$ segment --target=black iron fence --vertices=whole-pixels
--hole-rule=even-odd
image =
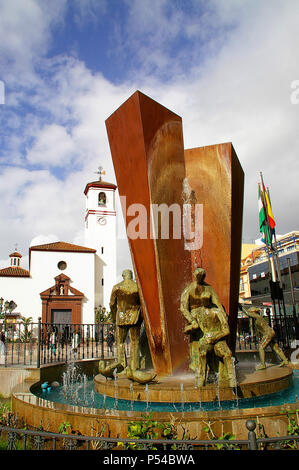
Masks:
[[[40,322],[9,324],[3,321],[0,325],[0,365],[8,367],[18,365],[38,367],[51,363],[66,362],[70,360],[97,359],[107,359],[116,357],[116,336],[115,325],[109,323],[87,324],[60,324],[44,323]],[[268,323],[275,330],[277,342],[282,349],[296,348],[296,323],[293,317],[268,317]],[[255,331],[254,324],[248,317],[238,318],[236,345],[236,351],[257,350],[260,339]],[[129,336],[126,343],[126,352],[129,357],[130,351]]]
[[[209,450],[299,450],[299,435],[294,435],[282,436],[270,438],[257,438],[255,431],[256,423],[252,420],[248,420],[246,423],[248,434],[248,440],[227,439],[195,440],[161,439],[128,439],[78,435],[72,434],[63,434],[32,430],[19,429],[11,427],[0,426],[1,444],[1,450],[108,450],[146,450],[165,451],[174,450],[178,451]],[[183,463],[181,462],[171,462],[174,463]],[[158,463],[154,461],[151,463]]]
[[[274,329],[275,333],[275,339],[283,350],[297,347],[296,346],[296,327],[297,329],[296,320],[292,316],[284,317],[272,317],[264,317],[267,321],[270,327]],[[257,350],[260,339],[254,325],[254,323],[249,317],[238,318],[237,330],[236,347],[237,350]]]
[[[24,324],[20,323],[16,324],[12,327],[4,323],[0,324],[0,332],[2,339],[0,354],[0,365],[8,367],[8,366],[19,365],[40,367],[42,365],[60,362],[66,362],[70,360],[97,359],[103,359],[114,358],[116,355],[116,339],[115,326],[109,323],[87,324],[61,324],[43,323],[39,322],[35,323]],[[129,355],[129,344],[127,341],[126,346],[126,351]]]

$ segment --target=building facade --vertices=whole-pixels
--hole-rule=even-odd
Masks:
[[[252,252],[242,259],[241,265],[240,286],[240,301],[243,301],[270,306],[272,302],[269,281],[270,279],[271,267],[269,263],[266,246],[260,245],[253,249]],[[294,303],[298,313],[299,295],[299,231],[294,231],[277,237],[277,249],[284,299],[287,312],[292,313]]]
[[[94,323],[95,317],[95,308],[101,305],[109,309],[109,302],[111,290],[116,281],[116,236],[115,185],[100,180],[86,184],[84,192],[86,199],[85,230],[85,242],[84,246],[77,245],[61,241],[29,247],[29,270],[24,269],[21,265],[22,255],[16,251],[10,255],[10,266],[0,270],[0,295],[7,300],[13,299],[17,306],[17,314],[9,313],[12,322],[21,317],[31,317],[35,323],[40,316],[43,322],[56,323]]]

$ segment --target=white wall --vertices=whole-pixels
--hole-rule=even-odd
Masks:
[[[32,304],[33,282],[31,278],[11,277],[0,277],[0,296],[9,301],[14,300],[17,305],[16,309],[13,311],[20,313],[21,316],[28,317],[32,316],[37,321],[38,316],[35,316],[33,311]]]
[[[82,323],[94,323],[94,281],[95,257],[94,253],[66,252],[42,251],[31,251],[31,263],[30,270],[33,281],[32,298],[32,304],[36,317],[41,316],[42,312],[42,305],[40,297],[41,292],[55,285],[55,277],[63,273],[71,279],[70,285],[84,294],[84,299],[82,303]],[[68,267],[64,270],[59,270],[57,266],[60,261],[65,261]]]
[[[40,297],[40,293],[49,288],[55,285],[55,277],[62,273],[68,276],[71,280],[70,285],[84,294],[84,298],[82,304],[82,323],[94,323],[94,317],[95,295],[94,288],[95,282],[94,278],[95,266],[95,253],[66,252],[40,251],[31,251],[31,263],[30,270],[31,278],[7,277],[0,277],[0,295],[6,300],[14,300],[17,305],[15,311],[26,317],[32,316],[34,322],[38,322],[38,317],[42,317],[42,302]],[[58,269],[57,265],[61,261],[67,262],[67,268],[63,271]]]

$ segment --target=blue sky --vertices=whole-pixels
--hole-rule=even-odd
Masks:
[[[291,102],[292,83],[299,78],[298,42],[299,20],[299,5],[297,0],[50,0],[0,0],[0,78],[5,86],[5,103],[0,105],[0,190],[2,203],[0,209],[1,230],[0,265],[6,267],[9,254],[16,244],[25,257],[30,244],[57,239],[83,244],[84,187],[87,181],[94,180],[97,166],[104,165],[108,180],[115,181],[104,120],[138,88],[182,117],[185,148],[232,141],[246,175],[243,238],[248,241],[258,238],[257,213],[257,186],[259,172],[263,171],[266,184],[270,187],[274,214],[277,220],[277,233],[284,233],[298,228],[298,187],[299,105]]]

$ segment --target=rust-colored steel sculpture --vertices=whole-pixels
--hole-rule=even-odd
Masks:
[[[231,143],[213,145],[185,150],[185,157],[186,173],[190,187],[195,193],[195,198],[197,203],[203,204],[203,247],[192,254],[192,264],[204,268],[207,274],[206,280],[216,291],[229,317],[230,336],[229,345],[233,351],[235,347],[235,343],[238,303],[240,271],[243,201],[244,174],[234,149]]]
[[[190,252],[184,249],[184,237],[175,238],[170,230],[169,239],[159,237],[155,239],[153,233],[161,230],[161,220],[154,226],[155,230],[151,230],[152,204],[164,204],[168,207],[175,203],[182,209],[182,189],[185,176],[185,170],[182,122],[180,117],[143,94],[137,91],[117,110],[106,121],[106,125],[115,172],[120,196],[126,196],[126,207],[133,211],[135,207],[138,215],[142,217],[139,206],[132,205],[139,204],[146,209],[141,224],[146,216],[146,233],[142,233],[140,238],[134,238],[132,233],[128,234],[129,242],[136,278],[140,292],[145,324],[154,368],[160,376],[173,374],[187,369],[189,360],[188,341],[183,332],[185,322],[180,312],[180,295],[185,286],[192,278]],[[132,216],[123,207],[127,231],[132,227]]]
[[[191,281],[194,267],[204,267],[207,273],[207,282],[215,289],[228,315],[231,334],[229,344],[234,351],[236,327],[240,264],[244,174],[232,145],[228,143],[206,147],[184,150],[181,118],[145,95],[137,91],[105,121],[120,196],[126,196],[126,205],[123,209],[135,274],[140,293],[151,356],[156,373],[161,376],[188,370],[189,352],[187,335],[183,333],[185,322],[180,311],[180,299],[182,291]],[[203,246],[186,250],[182,224],[180,236],[170,231],[169,240],[162,236],[160,219],[155,219],[154,232],[151,228],[152,206],[164,204],[169,208],[175,204],[181,209],[182,221],[184,212],[183,207],[186,203],[195,209],[195,204],[203,204]],[[137,238],[132,231],[132,226],[138,229],[146,217],[145,230],[140,230]],[[157,239],[152,233],[158,233]],[[142,217],[142,207],[145,211]]]

